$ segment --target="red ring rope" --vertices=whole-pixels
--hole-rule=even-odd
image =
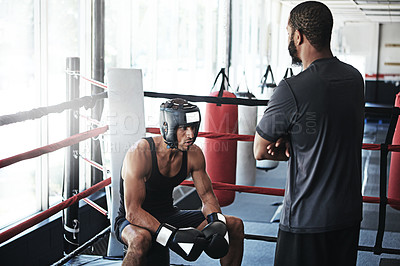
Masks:
[[[94,209],[98,211],[102,214],[106,216],[108,215],[108,211],[104,209],[91,200],[87,198],[83,198],[82,200],[86,202],[89,206],[93,207]]]
[[[270,188],[251,186],[247,186],[230,184],[218,182],[212,182],[213,189],[220,190],[224,190],[242,192],[260,194],[270,195],[277,196],[284,196],[285,189]],[[368,203],[380,203],[380,198],[378,197],[363,196],[363,202]],[[388,204],[399,205],[400,207],[400,200],[391,198],[388,198]],[[194,185],[192,181],[186,181],[188,180],[181,182],[181,185],[189,186],[194,187]]]
[[[107,89],[108,87],[107,85],[99,81],[94,80],[81,75],[76,73],[73,74],[78,75],[83,79],[87,81],[89,81],[89,83],[92,83],[94,85],[104,89]]]
[[[210,138],[225,140],[231,140],[248,141],[252,141],[254,140],[254,136],[252,135],[243,135],[227,133],[222,133],[204,132],[199,132],[198,135],[199,137]],[[154,134],[160,134],[160,129],[158,128],[146,128],[146,132]]]
[[[108,125],[101,127],[72,136],[64,140],[45,146],[20,154],[7,158],[0,160],[0,168],[2,168],[23,160],[34,158],[41,155],[57,150],[64,147],[70,146],[86,139],[96,136],[105,132],[108,130]],[[254,136],[250,135],[244,135],[225,133],[199,132],[198,136],[201,137],[218,139],[227,140],[250,141],[254,141]],[[363,144],[362,148],[366,150],[380,150],[382,145],[378,144]],[[400,145],[388,145],[388,151],[400,152]],[[159,128],[146,128],[146,132],[156,134],[160,134]]]
[[[0,244],[6,241],[27,229],[37,224],[53,215],[62,210],[68,207],[82,199],[87,197],[97,191],[112,183],[111,182],[111,178],[108,178],[85,190],[52,207],[38,214],[27,220],[22,222],[15,226],[5,231],[0,233]]]
[[[68,199],[45,211],[44,211],[25,221],[1,233],[0,234],[0,243],[1,243],[13,237],[23,231],[31,227],[53,215],[59,211],[70,206],[75,203],[81,199],[86,197],[90,195],[111,183],[111,177],[82,192]],[[270,195],[277,196],[283,196],[285,190],[283,189],[261,187],[237,185],[218,182],[212,182],[213,189],[220,190],[225,190],[241,192],[260,194]],[[376,197],[363,196],[363,202],[368,203],[380,203],[380,199]],[[400,200],[388,198],[388,204],[396,205],[400,205]],[[180,185],[190,186],[194,186],[193,181],[183,181]]]
[[[2,168],[23,160],[34,158],[44,154],[52,152],[65,147],[70,146],[92,137],[96,136],[105,132],[108,130],[108,124],[107,126],[101,127],[88,131],[74,135],[63,140],[58,142],[29,151],[10,157],[0,160],[0,168]]]
[[[244,135],[225,133],[202,132],[199,132],[198,135],[199,137],[210,138],[225,140],[229,140],[248,141],[252,141],[254,140],[254,136],[250,135]],[[380,150],[381,148],[381,144],[373,144],[365,143],[362,145],[362,149],[367,150]],[[388,145],[388,151],[400,152],[400,145]],[[146,128],[146,132],[154,134],[160,134],[160,129],[158,128]]]

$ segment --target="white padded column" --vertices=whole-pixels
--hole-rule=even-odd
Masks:
[[[115,68],[109,70],[107,74],[108,82],[109,118],[109,130],[108,134],[110,146],[110,152],[112,184],[111,233],[107,252],[108,256],[119,256],[123,255],[123,245],[116,239],[114,229],[114,220],[117,215],[120,201],[119,191],[120,179],[120,172],[123,160],[127,151],[136,141],[145,136],[144,99],[142,79],[142,71],[139,69],[125,69]]]
[[[236,184],[239,185],[253,186],[255,184],[256,168],[256,161],[253,154],[253,142],[243,141],[237,141],[237,156],[236,179]],[[239,134],[250,135],[254,135],[256,126],[257,114],[257,106],[246,106],[238,105],[238,112]]]

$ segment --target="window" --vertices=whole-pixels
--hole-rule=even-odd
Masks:
[[[256,87],[267,64],[268,16],[269,4],[262,1],[197,0],[193,1],[179,0],[166,1],[158,0],[106,0],[105,5],[105,71],[111,67],[140,68],[143,72],[144,91],[169,92],[184,94],[208,95],[218,71],[227,64],[227,4],[232,1],[232,50],[231,85],[234,90],[241,81],[245,70],[250,89]],[[90,78],[91,60],[91,41],[90,34],[91,2],[75,0],[66,1],[50,0],[37,1],[33,0],[17,1],[0,1],[0,90],[2,96],[0,100],[0,115],[9,114],[42,106],[53,105],[66,101],[66,79],[65,66],[67,57],[80,57],[82,75]],[[65,149],[0,169],[0,228],[59,202],[62,198]],[[58,114],[51,114],[40,119],[0,127],[0,159],[11,156],[64,139],[66,135],[66,112]],[[145,98],[146,127],[158,126],[159,105],[164,99]],[[80,163],[80,190],[89,186],[90,166]],[[80,151],[89,158],[90,146],[89,141],[80,142]],[[90,94],[90,84],[81,80],[81,96]],[[81,132],[89,129],[87,123],[81,119]],[[205,111],[205,103],[199,103],[200,110]],[[91,112],[81,109],[82,114]]]
[[[170,1],[152,0],[138,0],[130,1],[128,5],[122,1],[114,1],[108,0],[106,4],[106,40],[105,53],[106,69],[113,67],[129,67],[143,69],[143,86],[145,91],[164,92],[171,92],[185,94],[208,95],[215,77],[219,70],[224,64],[226,33],[222,30],[226,19],[226,1],[202,0],[191,1],[179,0]],[[145,107],[146,125],[150,127],[158,125],[158,108],[163,99],[153,99],[145,98]]]
[[[0,8],[0,90],[0,115],[11,114],[39,106],[40,100],[36,80],[37,76],[35,70],[36,64],[34,20],[34,0],[29,1],[0,1]],[[39,161],[34,159],[0,169],[0,227],[22,218],[38,210],[39,206],[36,196],[39,183],[37,172]],[[36,147],[40,144],[39,135],[40,121],[28,121],[0,127],[0,158],[6,158]],[[26,134],[29,128],[30,134]]]
[[[0,100],[0,115],[10,114],[43,106],[58,104],[65,101],[65,67],[66,57],[80,55],[80,14],[81,4],[79,0],[69,1],[60,1],[54,0],[42,1],[27,0],[23,1],[0,1],[0,8],[0,67],[0,91],[2,96]],[[53,153],[17,163],[13,165],[0,169],[0,228],[22,219],[61,201],[64,157],[65,150],[60,150]],[[2,159],[64,139],[66,135],[66,113],[52,114],[43,118],[4,126],[0,127],[0,159]]]
[[[66,57],[80,57],[80,5],[79,0],[67,1],[49,0],[48,5],[47,32],[47,43],[42,44],[47,46],[47,54],[42,56],[47,58],[47,74],[44,82],[47,86],[47,96],[49,105],[61,103],[66,101]],[[44,156],[48,158],[49,206],[61,201],[62,191],[62,184],[64,172],[64,157],[66,153],[66,149],[62,149]],[[67,111],[59,114],[50,114],[47,119],[48,135],[49,144],[65,139],[67,135],[66,119]]]

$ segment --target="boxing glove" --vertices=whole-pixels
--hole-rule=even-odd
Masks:
[[[224,257],[228,253],[229,249],[229,238],[227,229],[226,224],[226,220],[224,216],[220,213],[212,213],[207,216],[208,225],[202,230],[208,242],[208,246],[205,249],[206,254],[212,258],[216,259]]]
[[[182,228],[178,229],[166,223],[160,225],[155,234],[156,242],[164,246],[168,246],[172,250],[183,258],[188,261],[195,261],[201,254],[204,249],[208,243],[204,236],[202,232],[194,228]]]

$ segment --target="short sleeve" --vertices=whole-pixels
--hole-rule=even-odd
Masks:
[[[273,93],[262,118],[258,124],[256,128],[257,133],[263,138],[269,141],[274,142],[280,137],[289,133],[291,126],[294,121],[297,111],[296,102],[293,93],[285,81],[281,81],[279,85],[275,89],[274,93]]]

